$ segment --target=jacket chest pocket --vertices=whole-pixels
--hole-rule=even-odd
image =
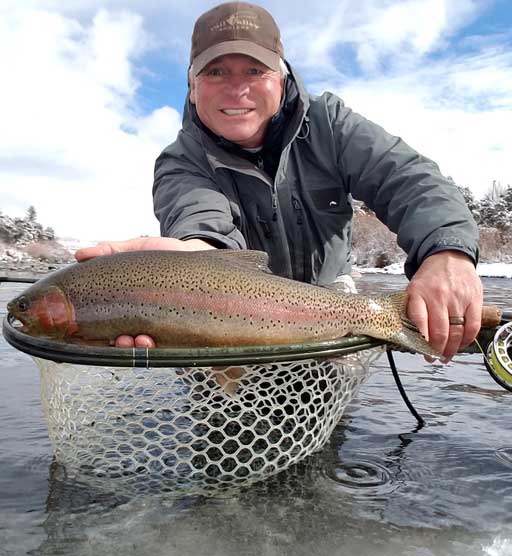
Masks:
[[[311,198],[313,205],[316,210],[324,212],[339,213],[347,212],[347,202],[346,198],[342,198],[340,187],[330,187],[332,188],[318,189],[308,191],[309,195]]]

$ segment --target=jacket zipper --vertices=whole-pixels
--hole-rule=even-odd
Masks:
[[[277,221],[277,210],[278,206],[277,189],[274,181],[272,188],[272,192],[271,190],[272,200],[272,206],[273,214],[272,219],[274,222]]]
[[[277,218],[277,209],[278,205],[277,198],[277,189],[275,183],[275,179],[272,184],[271,192],[272,204],[272,210],[273,212],[272,217],[272,221],[276,222]],[[264,171],[264,162],[262,157],[258,156],[256,164],[260,171]]]
[[[296,222],[299,226],[303,224],[302,213],[300,202],[294,197],[292,197],[292,204],[294,209],[296,213]]]
[[[299,228],[300,226],[300,232],[298,235],[298,243],[296,243],[295,256],[295,264],[297,271],[297,276],[295,277],[297,280],[304,281],[306,276],[304,245],[304,235],[302,207],[300,201],[296,197],[292,196],[291,199],[292,205],[296,218],[296,223]]]

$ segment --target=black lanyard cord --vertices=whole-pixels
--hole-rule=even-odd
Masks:
[[[403,400],[410,411],[417,421],[418,423],[418,430],[425,425],[425,421],[419,414],[414,407],[408,397],[405,391],[399,376],[394,360],[392,353],[392,350],[388,348],[386,351],[389,364],[394,378],[398,389],[401,395]]]

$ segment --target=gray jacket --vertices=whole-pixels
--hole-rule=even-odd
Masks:
[[[187,111],[176,141],[165,149],[156,161],[153,192],[155,213],[160,222],[162,236],[182,239],[201,238],[223,248],[264,250],[269,254],[271,269],[277,274],[322,285],[332,283],[337,276],[350,272],[351,254],[352,198],[362,200],[390,230],[396,233],[398,243],[408,255],[404,269],[410,278],[427,256],[441,250],[454,249],[468,254],[476,263],[478,255],[478,233],[476,225],[456,186],[442,176],[436,164],[412,149],[404,142],[346,107],[341,99],[328,92],[319,97],[308,95],[297,75],[291,70],[299,91],[298,108],[286,127],[281,157],[274,180],[252,163],[223,149],[207,134],[195,124]]]

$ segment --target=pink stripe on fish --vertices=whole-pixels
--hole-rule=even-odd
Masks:
[[[126,291],[118,295],[119,301],[142,302],[157,306],[180,309],[184,307],[189,310],[213,313],[220,316],[229,316],[238,315],[248,318],[263,318],[277,320],[292,320],[298,323],[308,323],[321,321],[325,319],[326,315],[325,311],[319,310],[313,310],[304,305],[289,305],[277,302],[271,298],[249,298],[237,295],[216,292],[209,296],[201,292],[197,293],[176,290],[170,291],[165,291],[154,289],[142,289],[135,291]]]

